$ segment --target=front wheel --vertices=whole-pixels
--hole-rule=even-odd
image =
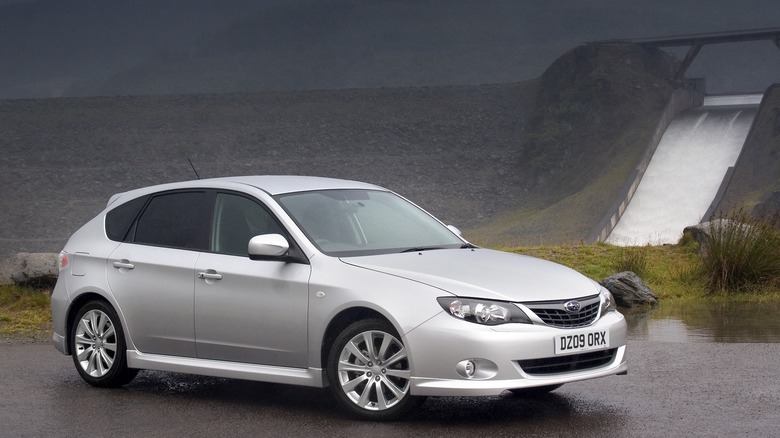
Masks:
[[[425,398],[410,396],[411,373],[407,351],[393,327],[384,320],[372,319],[355,322],[346,328],[335,340],[328,355],[327,374],[331,390],[334,396],[346,410],[362,419],[371,420],[391,420],[399,418],[417,407],[423,402]]]
[[[111,306],[102,301],[91,301],[79,309],[70,332],[71,349],[73,360],[79,373],[84,380],[92,385],[102,387],[118,387],[130,382],[137,374],[138,370],[127,368],[126,357],[126,349],[123,332],[117,315]]]

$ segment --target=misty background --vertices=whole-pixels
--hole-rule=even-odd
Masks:
[[[523,0],[227,0],[0,0],[0,99],[159,94],[206,93],[515,83],[538,77],[558,57],[579,44],[591,41],[689,34],[779,27],[780,9],[776,0],[731,1],[652,0],[533,1]],[[688,77],[706,77],[710,93],[761,91],[772,82],[780,82],[780,51],[771,41],[705,46],[689,71]],[[676,50],[681,59],[686,49]]]

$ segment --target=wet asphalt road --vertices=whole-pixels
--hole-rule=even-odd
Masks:
[[[667,343],[632,340],[629,344],[630,374],[570,384],[546,396],[531,400],[508,394],[487,398],[431,397],[419,412],[401,422],[375,423],[356,421],[345,416],[335,405],[326,390],[156,372],[143,372],[129,385],[121,389],[98,389],[90,387],[79,378],[69,357],[58,354],[49,344],[20,344],[0,345],[0,436],[300,436],[391,437],[404,436],[431,437],[588,436],[611,437],[642,436],[732,436],[771,437],[780,435],[780,344]]]

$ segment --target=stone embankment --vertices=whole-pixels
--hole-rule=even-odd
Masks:
[[[1,262],[0,263],[0,284],[17,284],[28,285],[36,287],[51,287],[55,284],[58,274],[58,269],[57,264],[58,258],[58,254],[54,253],[20,253]]]

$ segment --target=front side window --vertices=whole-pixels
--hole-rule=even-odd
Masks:
[[[206,192],[177,192],[158,195],[153,197],[139,219],[136,226],[134,242],[160,246],[188,249],[207,250],[210,231],[209,227],[211,215],[213,195]]]
[[[249,240],[254,236],[266,234],[285,234],[281,227],[264,207],[249,198],[232,194],[218,193],[213,216],[213,230],[211,240],[211,251],[226,254],[247,255]]]
[[[288,194],[277,196],[278,202],[282,205],[313,243],[326,254],[338,256],[350,256],[389,253],[419,248],[459,248],[465,243],[438,221],[419,208],[393,193],[376,190],[324,190]]]

